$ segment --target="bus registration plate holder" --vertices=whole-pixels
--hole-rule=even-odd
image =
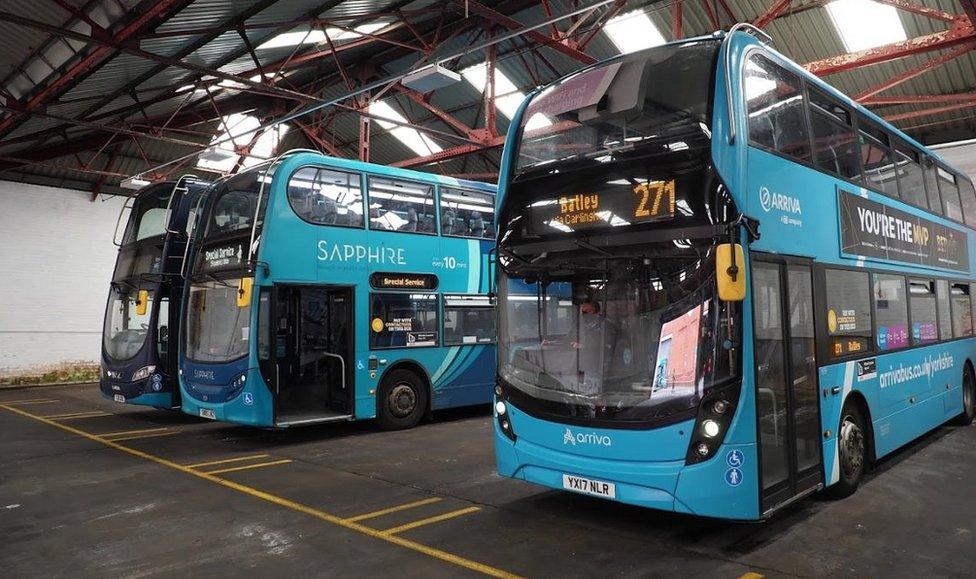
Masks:
[[[200,408],[199,413],[200,417],[209,419],[214,420],[216,419],[215,413],[212,409]]]
[[[118,403],[125,403],[125,399],[124,395],[120,394],[115,394],[114,397],[114,401]]]
[[[616,491],[614,483],[596,480],[567,474],[563,474],[562,479],[564,489],[600,497],[609,498],[616,498]]]

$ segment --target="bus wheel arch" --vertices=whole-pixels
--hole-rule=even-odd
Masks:
[[[862,393],[856,390],[850,392],[845,402],[845,406],[849,400],[852,404],[856,404],[859,411],[865,422],[867,449],[867,458],[870,463],[876,462],[877,457],[875,451],[875,436],[872,419],[869,406],[866,399]]]
[[[968,357],[963,366],[962,382],[961,384],[963,399],[963,410],[953,421],[954,424],[961,426],[967,426],[973,423],[976,412],[976,370]]]
[[[429,417],[432,397],[432,388],[430,378],[421,364],[412,360],[403,360],[395,363],[385,370],[381,376],[379,382],[376,399],[377,406],[376,411],[377,422],[382,429],[393,430],[411,428],[424,418]],[[415,398],[416,408],[407,414],[400,412],[395,414],[391,409],[390,398],[401,391],[409,398]]]
[[[845,498],[856,492],[869,466],[874,461],[874,434],[869,409],[862,393],[854,391],[845,398],[837,425],[836,442],[837,446],[836,463],[840,472],[840,478],[825,490],[826,495],[835,499]]]

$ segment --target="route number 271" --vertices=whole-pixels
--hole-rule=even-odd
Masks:
[[[633,190],[637,198],[637,204],[634,210],[633,217],[638,220],[662,217],[673,217],[675,213],[675,180],[667,181],[653,181],[636,185]]]

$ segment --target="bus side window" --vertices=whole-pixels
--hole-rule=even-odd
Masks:
[[[848,110],[831,98],[811,88],[809,92],[810,98],[811,126],[813,134],[814,154],[817,167],[823,170],[849,180],[860,181],[861,172],[856,144],[856,136],[852,124],[852,118]]]
[[[491,343],[495,341],[495,327],[494,310],[489,298],[486,296],[444,295],[444,345],[467,345]]]
[[[912,345],[920,345],[935,342],[939,340],[938,327],[938,321],[934,283],[930,280],[924,280],[910,279],[909,284],[909,302],[912,326]]]
[[[368,193],[370,212],[369,217],[370,229],[379,230],[421,233],[431,235],[435,234],[434,189],[432,185],[410,181],[368,176]]]
[[[972,182],[967,178],[960,175],[957,178],[965,223],[971,226],[976,226],[976,191]]]
[[[157,316],[157,351],[160,358],[163,359],[167,357],[169,352],[169,298],[164,296],[159,301]]]
[[[939,215],[943,215],[943,207],[939,193],[938,184],[938,180],[936,170],[934,163],[930,157],[926,156],[923,161],[924,180],[928,198],[930,211]]]
[[[937,306],[938,308],[940,327],[939,335],[941,340],[948,340],[952,338],[951,308],[949,301],[949,285],[947,280],[936,280],[936,286]]]
[[[290,205],[299,217],[314,224],[363,228],[363,199],[360,175],[323,168],[303,167],[292,176],[288,183],[287,195]]]
[[[494,239],[496,230],[496,223],[494,209],[495,199],[493,195],[487,193],[470,191],[441,186],[440,193],[440,201],[441,231],[442,235],[468,237],[483,239]]]
[[[804,112],[805,105],[801,81],[797,76],[763,56],[754,53],[745,65],[745,85],[750,143],[802,161],[810,161],[811,152]]]
[[[854,354],[864,354],[874,349],[871,340],[872,330],[871,299],[869,273],[861,271],[827,269],[825,273],[825,282],[827,289],[827,325],[831,357],[838,357]]]
[[[899,198],[896,173],[892,154],[889,148],[889,138],[886,132],[872,124],[861,116],[859,118],[862,166],[863,166],[865,182],[879,192],[894,198]]]
[[[271,314],[270,291],[267,289],[262,289],[260,293],[259,300],[257,338],[257,348],[259,360],[271,360],[271,344],[270,321]]]
[[[904,143],[896,143],[895,148],[896,163],[898,167],[898,180],[901,199],[911,204],[924,208],[928,207],[922,168],[918,161],[918,153]]]
[[[952,324],[952,331],[953,337],[973,336],[973,329],[971,307],[972,306],[968,284],[958,284],[952,284],[950,291],[951,312]]]
[[[904,276],[896,275],[875,273],[873,287],[875,316],[875,339],[879,350],[894,350],[909,346],[909,338],[908,317],[905,280]]]
[[[962,207],[960,200],[959,190],[956,185],[955,176],[941,167],[937,167],[936,170],[938,177],[940,195],[942,199],[945,217],[961,222],[963,220]]]

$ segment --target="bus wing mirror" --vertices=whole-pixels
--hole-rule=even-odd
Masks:
[[[242,278],[240,281],[237,293],[237,306],[240,308],[244,308],[250,305],[251,301],[253,282],[253,278]]]
[[[140,289],[137,294],[136,307],[136,314],[140,316],[145,316],[148,310],[149,291],[144,289]]]
[[[740,302],[745,299],[746,289],[743,247],[739,244],[726,244],[717,245],[716,258],[716,275],[719,299],[728,302]]]

